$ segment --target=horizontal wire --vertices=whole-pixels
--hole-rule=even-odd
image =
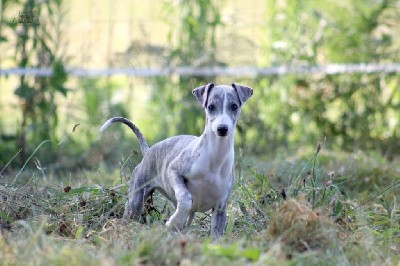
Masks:
[[[198,67],[156,68],[117,68],[95,69],[73,68],[66,68],[66,72],[70,75],[80,77],[110,76],[119,75],[138,77],[148,77],[167,76],[175,74],[183,76],[196,76],[200,77],[207,76],[239,76],[244,77],[248,76],[252,77],[257,76],[281,75],[294,74],[302,75],[317,74],[324,74],[328,75],[354,73],[400,73],[400,63],[379,64],[373,63],[362,63],[360,64],[339,64],[319,65],[311,66],[307,65],[301,66],[295,66],[291,65],[285,66],[268,67],[264,68],[250,66],[246,67]],[[7,69],[0,69],[0,76],[8,76],[12,75],[21,76],[41,76],[43,77],[52,76],[53,72],[51,68],[9,68]]]

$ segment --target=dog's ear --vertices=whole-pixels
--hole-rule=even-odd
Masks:
[[[247,86],[244,86],[236,83],[232,83],[232,86],[235,90],[238,96],[240,103],[240,105],[243,105],[247,100],[247,99],[251,97],[253,93],[253,89]]]
[[[214,84],[213,83],[209,83],[209,84],[199,87],[193,90],[192,91],[193,95],[197,98],[198,102],[205,108],[207,107],[208,98],[211,90],[214,86]]]

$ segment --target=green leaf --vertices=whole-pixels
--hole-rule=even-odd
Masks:
[[[70,91],[70,89],[64,87],[64,86],[63,86],[56,87],[56,90],[65,96],[67,95],[68,91]]]
[[[38,103],[37,104],[37,105],[42,112],[48,113],[50,109],[50,103],[44,100],[42,100]]]
[[[75,238],[78,239],[82,238],[83,233],[85,228],[81,225],[77,228],[77,229],[75,233]]]
[[[10,223],[10,224],[14,222],[15,221],[4,212],[0,210],[0,217],[5,220],[9,223]]]
[[[225,246],[213,244],[209,244],[205,246],[205,248],[206,252],[212,255],[223,256],[232,259],[236,257],[237,251],[237,244],[234,244],[229,246]]]
[[[90,193],[94,195],[97,195],[105,192],[103,188],[98,185],[93,185],[91,186],[83,186],[78,188],[72,189],[68,192],[59,194],[59,197],[64,197],[68,196],[79,195],[85,193]]]
[[[227,226],[226,229],[226,234],[228,235],[232,234],[234,226],[235,220],[235,216],[233,215],[231,215],[228,220]]]
[[[53,65],[53,74],[50,79],[50,84],[52,88],[56,91],[60,92],[62,95],[66,96],[69,90],[68,89],[64,87],[64,83],[68,80],[68,75],[65,69],[63,63],[57,60],[56,60]]]
[[[240,254],[240,256],[248,259],[253,261],[257,261],[259,258],[261,253],[260,249],[252,248],[248,248],[250,249],[243,250]]]
[[[238,244],[234,244],[227,246],[218,245],[214,244],[209,244],[205,245],[205,252],[210,253],[208,254],[226,257],[230,259],[244,258],[248,259],[252,261],[256,261],[260,258],[261,250],[256,248],[250,248],[242,250],[238,249]]]
[[[28,101],[32,99],[34,97],[35,89],[32,87],[28,86],[24,84],[23,84],[16,89],[14,93],[19,97]]]
[[[339,200],[335,205],[333,211],[334,215],[336,216],[340,216],[343,209],[343,205]]]

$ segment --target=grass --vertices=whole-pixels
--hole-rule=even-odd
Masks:
[[[398,204],[399,186],[388,187],[399,182],[400,169],[397,158],[390,161],[375,154],[330,152],[319,148],[315,151],[293,155],[285,161],[268,161],[239,155],[237,163],[237,176],[229,204],[226,235],[214,244],[209,238],[210,213],[199,214],[187,232],[170,232],[163,226],[173,209],[159,193],[155,195],[152,204],[148,201],[142,221],[125,223],[120,219],[126,199],[127,177],[124,170],[107,173],[103,170],[74,173],[65,177],[47,176],[43,169],[26,169],[19,174],[18,183],[12,184],[16,174],[4,175],[0,185],[0,265],[129,265],[136,264],[159,265],[204,265],[208,264],[225,265],[261,264],[280,265],[284,264],[349,265],[394,265],[400,262],[400,212]]]

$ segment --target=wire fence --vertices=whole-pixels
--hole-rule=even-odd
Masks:
[[[207,76],[231,76],[250,77],[259,76],[280,75],[295,74],[299,75],[322,74],[328,75],[341,74],[362,73],[366,74],[373,73],[400,73],[400,63],[383,64],[369,63],[363,63],[361,64],[336,64],[313,66],[280,66],[263,68],[250,66],[246,67],[204,67],[200,68],[188,67],[166,68],[117,68],[97,69],[67,68],[66,70],[69,75],[80,77],[95,77],[121,75],[136,77],[148,77],[167,76],[175,74],[182,76],[194,76],[198,77]],[[21,76],[25,75],[30,76],[39,76],[43,77],[52,75],[52,69],[30,68],[10,68],[8,69],[0,69],[0,76],[7,76],[12,75]]]
[[[327,75],[359,73],[400,73],[400,62],[382,63],[375,62],[352,64],[304,65],[286,65],[266,67],[257,67],[263,63],[257,59],[263,55],[262,44],[253,40],[263,39],[263,32],[268,6],[265,1],[249,0],[235,0],[225,3],[221,12],[224,25],[224,35],[220,35],[216,52],[219,62],[229,62],[229,67],[211,66],[195,63],[191,66],[163,68],[167,65],[167,55],[171,52],[167,38],[174,30],[166,24],[163,14],[164,5],[155,0],[145,1],[129,0],[122,4],[112,0],[97,1],[91,0],[84,4],[77,0],[69,0],[65,2],[64,30],[65,54],[68,58],[68,65],[73,66],[66,69],[69,75],[77,77],[108,77],[118,75],[141,78],[173,75],[202,77],[217,76],[228,76],[247,77],[294,74],[301,75],[323,74]],[[34,68],[3,68],[2,59],[12,56],[11,51],[15,44],[11,41],[1,49],[5,53],[0,53],[0,76],[33,76],[44,77],[52,75],[52,69]],[[15,16],[14,12],[9,14]]]

